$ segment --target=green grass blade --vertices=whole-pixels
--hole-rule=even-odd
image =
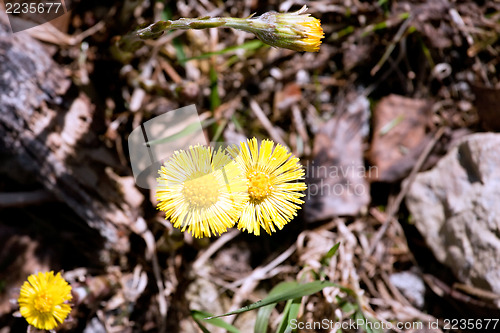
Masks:
[[[323,259],[326,260],[328,260],[332,258],[337,252],[339,248],[340,244],[340,242],[338,242],[330,249],[324,257]]]
[[[356,312],[357,310],[357,304],[351,302],[343,299],[338,299],[338,305],[342,312],[345,316],[350,316]]]
[[[390,132],[391,130],[399,124],[405,119],[404,115],[399,115],[388,123],[383,126],[379,131],[380,136],[383,136]]]
[[[213,316],[212,314],[204,311],[196,310],[191,310],[191,315],[200,328],[204,333],[211,333],[203,324],[203,322],[222,328],[231,333],[240,333],[240,331],[234,326],[228,323],[221,319],[216,318],[212,319],[206,319],[206,317]]]
[[[277,333],[280,333],[291,332],[291,328],[290,321],[297,318],[300,308],[302,297],[287,301],[287,303],[285,307],[284,312],[283,318],[278,328]]]
[[[370,333],[384,333],[384,330],[380,327],[382,327],[381,323],[378,323],[378,325],[375,325],[376,322],[377,324],[377,320],[371,317],[367,317],[363,314],[362,310],[358,309],[355,314],[353,319],[357,322],[362,319],[363,325],[360,326],[364,329],[365,332]]]
[[[355,32],[355,27],[353,26],[347,26],[347,27],[340,30],[336,32],[332,33],[332,34],[329,38],[330,41],[336,41]]]
[[[354,320],[357,322],[359,322],[360,319],[364,324],[361,326],[363,327],[365,332],[369,333],[373,333],[372,329],[368,326],[364,323],[366,323],[366,319],[361,311],[357,311],[354,316]]]
[[[211,91],[210,96],[210,106],[212,111],[216,109],[217,107],[221,105],[221,100],[219,95],[218,86],[218,74],[214,66],[211,66],[209,75],[210,79],[210,87]]]
[[[256,320],[254,328],[254,333],[266,333],[268,328],[269,323],[269,319],[273,309],[275,308],[276,304],[277,303],[274,303],[260,308],[257,314]]]
[[[337,287],[343,290],[349,291],[349,289],[342,287],[337,284],[327,281],[316,281],[304,284],[300,284],[285,291],[277,295],[268,296],[262,300],[239,309],[228,313],[208,318],[208,319],[217,318],[230,315],[237,314],[256,309],[260,308],[267,305],[291,299],[299,298],[305,296],[313,294],[320,291],[326,287]]]
[[[254,333],[266,333],[267,331],[270,316],[272,311],[276,307],[276,302],[271,304],[267,305],[260,308],[257,314],[256,321],[254,328]],[[299,284],[295,281],[291,282],[282,282],[277,285],[269,292],[268,297],[276,295],[281,293],[292,287],[294,287]]]
[[[228,121],[227,119],[222,119],[221,123],[219,124],[214,125],[216,129],[212,140],[213,142],[217,142],[223,133],[223,131],[227,125]]]
[[[289,319],[289,313],[291,305],[293,300],[291,299],[289,300],[288,300],[283,311],[283,316],[279,326],[276,332],[277,333],[283,333],[285,329],[287,326]]]
[[[289,329],[291,333],[290,321],[298,318],[299,313],[301,305],[302,298],[296,298],[298,299],[294,299],[290,307],[289,314],[289,318],[287,324],[287,328],[285,331],[285,333],[286,333]]]
[[[231,120],[235,127],[238,131],[243,132],[244,130],[242,125],[238,118],[234,115],[232,117],[231,115]]]

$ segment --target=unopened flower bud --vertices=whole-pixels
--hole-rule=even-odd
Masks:
[[[247,30],[240,26],[240,29],[254,33],[260,40],[272,46],[291,49],[297,51],[318,52],[324,34],[319,20],[305,13],[308,7],[304,6],[298,11],[291,13],[285,13],[269,12],[265,13],[260,16],[247,19],[248,25]]]

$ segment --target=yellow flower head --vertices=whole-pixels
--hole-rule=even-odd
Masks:
[[[221,234],[234,225],[244,204],[248,201],[247,184],[235,162],[220,149],[215,154],[211,148],[197,145],[186,151],[178,151],[160,169],[156,194],[158,201],[158,207],[161,211],[165,211],[166,219],[169,218],[175,227],[193,234],[196,239],[214,234]]]
[[[259,39],[268,44],[277,47],[287,48],[297,51],[318,52],[324,35],[320,20],[313,17],[309,14],[305,14],[307,7],[303,6],[299,11],[291,13],[286,13],[268,12],[258,17],[250,19],[253,27],[246,30],[253,32]]]
[[[292,220],[303,201],[299,199],[305,195],[300,192],[306,189],[305,183],[296,181],[304,178],[304,171],[297,158],[292,156],[287,149],[279,144],[275,147],[273,141],[267,140],[262,141],[259,149],[257,139],[253,138],[245,143],[241,142],[241,147],[235,146],[228,148],[230,154],[243,171],[248,181],[248,188],[249,200],[246,204],[239,219],[238,228],[259,235],[261,225],[269,234],[276,231],[275,226],[281,230],[285,224]]]
[[[66,319],[71,310],[71,306],[66,303],[72,299],[71,291],[71,287],[61,276],[59,272],[54,277],[54,271],[46,273],[41,273],[30,275],[21,288],[18,300],[21,315],[26,319],[29,324],[39,329],[46,330],[51,330],[55,328]]]

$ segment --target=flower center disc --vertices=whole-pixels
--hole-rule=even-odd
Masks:
[[[265,173],[261,171],[254,171],[246,175],[249,181],[249,187],[248,191],[250,198],[257,201],[261,201],[267,197],[271,192],[272,188],[269,176]]]
[[[34,298],[34,308],[41,313],[47,313],[51,311],[52,310],[53,302],[52,298],[50,295],[46,295],[48,294],[44,292],[39,294]]]
[[[186,201],[194,208],[207,208],[216,203],[218,199],[219,195],[219,185],[217,180],[214,176],[209,174],[189,180],[184,182],[184,186],[182,192]]]

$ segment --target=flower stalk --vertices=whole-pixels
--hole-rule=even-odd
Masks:
[[[292,13],[286,13],[268,12],[258,16],[251,16],[247,18],[219,17],[183,18],[176,20],[160,21],[141,29],[137,30],[136,35],[141,39],[154,39],[160,37],[164,32],[172,30],[203,29],[209,28],[224,27],[232,28],[252,33],[258,38],[265,43],[275,47],[285,48],[297,51],[318,52],[324,34],[319,20],[305,13],[308,7],[304,6],[299,10]]]

